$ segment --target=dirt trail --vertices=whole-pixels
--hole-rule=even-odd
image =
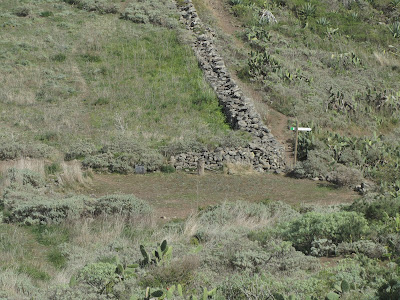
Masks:
[[[254,100],[255,107],[262,116],[265,123],[271,131],[274,136],[285,146],[286,163],[290,166],[293,161],[293,146],[291,141],[292,135],[288,130],[288,117],[270,107],[263,99],[262,93],[252,84],[245,83],[238,78],[237,74],[233,71],[231,66],[227,63],[228,68],[230,71],[233,78],[244,92]],[[250,52],[250,48],[240,39],[236,37],[237,32],[241,30],[241,25],[229,11],[229,6],[224,0],[198,0],[193,2],[195,6],[201,6],[199,10],[201,18],[202,11],[206,10],[209,15],[210,13],[216,26],[226,35],[233,39],[235,48],[243,52]],[[223,56],[223,51],[221,51],[221,55]]]
[[[227,175],[207,172],[205,176],[200,176],[180,172],[171,174],[158,173],[139,175],[95,174],[92,185],[85,192],[95,197],[116,193],[133,194],[140,198],[146,200],[154,207],[156,219],[159,219],[164,216],[168,219],[179,218],[185,218],[192,213],[196,213],[200,207],[204,207],[226,201],[233,201],[237,200],[255,202],[259,202],[267,199],[271,201],[282,201],[295,206],[302,204],[326,206],[341,203],[352,203],[358,196],[355,192],[342,188],[338,188],[332,184],[304,179],[295,179],[272,174]]]

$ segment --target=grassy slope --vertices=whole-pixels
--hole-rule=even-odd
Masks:
[[[392,184],[398,180],[399,118],[400,84],[400,39],[392,34],[391,27],[399,18],[400,7],[396,1],[349,2],[348,6],[340,2],[289,0],[279,1],[211,1],[195,1],[198,7],[224,7],[232,14],[223,21],[214,21],[215,25],[220,23],[228,36],[221,35],[220,46],[229,51],[231,65],[244,82],[255,82],[250,87],[254,85],[265,102],[289,117],[289,125],[293,126],[297,118],[301,125],[313,127],[313,133],[300,135],[299,161],[307,159],[310,149],[319,159],[311,161],[314,171],[305,170],[311,176],[319,175],[325,177],[328,172],[334,170],[341,164],[360,170],[365,177],[381,182]],[[255,52],[261,58],[265,52],[268,56],[261,60],[259,70],[263,70],[264,76],[250,76],[249,58],[255,58]],[[278,20],[277,24],[260,24],[259,14],[264,9],[270,10]],[[311,5],[313,11],[308,17],[304,15],[307,5]],[[286,129],[278,135],[282,139],[290,136]],[[240,41],[228,37],[235,32]],[[207,8],[202,15],[207,20]],[[231,25],[240,23],[236,28]],[[228,19],[235,18],[234,22]]]
[[[271,72],[264,88],[270,90],[268,99],[279,109],[287,114],[297,117],[300,121],[309,123],[311,120],[320,126],[357,133],[366,133],[365,126],[369,130],[383,130],[383,125],[389,123],[392,111],[385,114],[376,111],[373,106],[370,112],[367,107],[374,104],[366,103],[365,94],[368,87],[382,92],[386,89],[390,97],[394,97],[393,102],[399,102],[400,62],[398,54],[394,53],[399,46],[399,39],[394,38],[385,22],[391,24],[397,17],[390,18],[391,14],[398,17],[398,7],[391,13],[381,13],[378,5],[373,6],[365,2],[358,5],[354,3],[347,9],[343,4],[321,1],[309,2],[315,9],[315,13],[306,18],[300,14],[308,2],[288,0],[281,3],[272,0],[265,5],[256,1],[242,1],[241,5],[233,6],[233,12],[241,17],[246,27],[260,26],[249,12],[249,4],[253,2],[260,8],[269,8],[275,15],[279,24],[264,27],[270,36],[265,45],[265,50],[281,65],[283,70],[295,75],[303,76],[312,82],[300,79],[289,79],[279,76],[278,72]],[[326,111],[326,105],[331,94],[327,91],[332,87],[335,93],[340,92],[344,94],[344,100],[353,103],[358,102],[358,107],[353,115],[340,111]],[[344,56],[352,53],[359,59],[359,63],[355,64]],[[329,28],[338,30],[333,34],[328,34]],[[321,24],[321,18],[325,18],[328,24]],[[264,47],[257,48],[262,51]]]
[[[63,150],[78,139],[89,139],[98,145],[119,136],[135,140],[152,147],[162,146],[174,142],[196,141],[215,144],[229,134],[215,96],[204,80],[190,48],[179,42],[175,31],[149,25],[139,25],[118,19],[118,15],[100,15],[79,10],[67,4],[57,1],[36,2],[32,1],[2,1],[0,5],[0,40],[1,46],[0,59],[2,67],[0,71],[1,84],[0,103],[2,134],[21,136],[27,141],[32,140],[49,144]],[[31,10],[28,17],[19,17],[13,14],[17,7],[25,7]],[[42,12],[52,12],[49,17],[39,17]]]

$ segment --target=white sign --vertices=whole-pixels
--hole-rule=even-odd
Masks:
[[[299,127],[297,130],[300,131],[310,131],[313,129],[309,128]],[[290,127],[290,130],[296,130],[296,129],[296,127]]]

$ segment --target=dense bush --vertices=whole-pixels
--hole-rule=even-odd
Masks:
[[[378,297],[379,300],[395,300],[400,299],[400,279],[395,277],[391,279],[390,279],[386,282],[382,284],[379,288],[377,293]]]
[[[147,148],[134,142],[124,140],[120,140],[113,143],[109,143],[105,145],[96,153],[89,154],[87,151],[94,148],[87,146],[82,148],[76,153],[84,154],[83,151],[86,151],[85,157],[81,163],[85,167],[96,169],[105,169],[111,172],[126,174],[134,171],[136,165],[143,165],[147,171],[154,171],[158,169],[162,166],[164,160],[161,154],[155,150]]]
[[[312,243],[315,239],[329,239],[335,244],[343,242],[356,241],[366,234],[368,227],[366,219],[361,214],[354,212],[341,212],[325,213],[309,212],[294,220],[281,225],[281,231],[280,233],[284,239],[292,242],[296,249],[297,249],[309,254]]]
[[[113,195],[102,197],[97,200],[84,196],[74,196],[65,198],[60,195],[44,195],[32,189],[24,189],[20,188],[15,190],[7,189],[2,198],[0,204],[4,208],[3,217],[4,222],[9,223],[19,223],[29,225],[35,225],[59,223],[67,219],[76,219],[81,217],[119,214],[131,217],[140,217],[149,215],[151,212],[151,207],[145,202],[131,195]]]
[[[327,180],[336,184],[339,186],[354,186],[361,183],[363,179],[362,173],[358,170],[353,168],[350,168],[340,164],[338,164],[336,170],[328,174],[326,178]]]
[[[101,294],[104,292],[110,292],[116,282],[115,277],[116,264],[99,262],[97,263],[93,263],[86,266],[80,270],[76,279],[78,282],[82,282],[87,284],[97,289],[97,293]]]
[[[17,159],[22,157],[39,158],[45,158],[49,156],[52,150],[49,146],[43,144],[39,144],[27,143],[19,141],[14,141],[4,138],[0,138],[0,160],[6,160]]]
[[[56,197],[52,198],[32,192],[22,191],[7,191],[3,197],[3,203],[4,207],[3,218],[4,222],[9,223],[19,223],[27,225],[39,225],[44,224],[59,223],[63,221],[67,218],[78,218],[83,215],[89,215],[92,211],[92,200],[83,196],[78,196],[67,198]]]
[[[30,13],[30,9],[27,7],[18,7],[14,9],[14,14],[19,17],[27,17]]]
[[[399,197],[395,198],[390,195],[385,196],[381,195],[372,194],[364,197],[353,202],[349,208],[351,210],[359,212],[363,214],[368,220],[375,221],[386,221],[388,217],[392,218],[396,217],[396,213],[400,213],[400,201]]]
[[[109,195],[99,198],[96,202],[94,208],[94,214],[96,215],[105,214],[110,215],[115,214],[119,214],[131,216],[145,216],[151,213],[151,208],[148,203],[144,201],[139,199],[132,195],[119,195]]]
[[[295,176],[300,177],[321,177],[325,179],[327,175],[331,172],[332,168],[331,166],[333,161],[333,157],[331,151],[315,150],[309,150],[307,156],[307,160],[299,162],[293,171]]]
[[[367,240],[360,240],[360,241],[349,243],[343,242],[345,243],[340,243],[337,248],[337,253],[340,255],[349,255],[355,253],[360,253],[365,255],[370,258],[384,258],[388,253],[388,252],[387,248],[380,244],[374,243],[373,241]]]
[[[149,269],[146,275],[141,278],[140,282],[142,286],[151,286],[155,287],[162,286],[170,286],[174,284],[181,284],[185,285],[190,284],[194,277],[194,273],[200,265],[199,259],[194,255],[192,256],[187,256],[173,260],[168,264],[163,265],[154,267]]]
[[[12,168],[7,171],[7,173],[6,178],[9,180],[10,184],[29,185],[36,188],[44,186],[45,182],[41,175],[37,173],[27,169],[20,169]]]
[[[75,159],[82,159],[86,157],[87,156],[95,154],[97,151],[95,145],[89,142],[85,141],[81,141],[74,144],[66,151],[65,158],[67,161]]]

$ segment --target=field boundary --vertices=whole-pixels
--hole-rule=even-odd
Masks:
[[[225,65],[223,58],[219,55],[216,47],[214,44],[214,38],[215,34],[213,30],[202,23],[191,0],[187,0],[185,5],[179,7],[182,15],[181,20],[185,24],[187,29],[194,35],[194,41],[192,47],[206,79],[215,92],[225,115],[227,122],[232,129],[246,131],[252,136],[252,140],[245,148],[225,148],[227,149],[218,148],[214,151],[207,151],[200,153],[188,153],[180,154],[172,158],[174,165],[177,169],[193,168],[197,166],[197,161],[204,160],[206,166],[212,169],[221,167],[224,162],[251,164],[255,170],[260,172],[269,171],[281,171],[285,169],[285,153],[284,146],[279,143],[264,124],[260,115],[256,110],[252,100],[244,95],[242,91],[230,74]]]

